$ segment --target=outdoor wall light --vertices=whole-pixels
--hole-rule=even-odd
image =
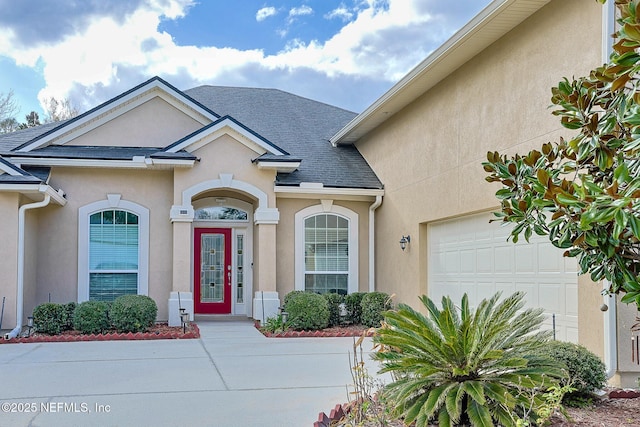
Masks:
[[[410,243],[410,235],[405,236],[403,235],[399,242],[400,244],[401,249],[404,251],[406,248],[408,243]]]

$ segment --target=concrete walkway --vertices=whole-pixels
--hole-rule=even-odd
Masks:
[[[352,383],[349,365],[349,354],[352,350],[353,338],[264,338],[249,321],[198,322],[202,338],[188,340],[127,341],[14,344],[0,344],[0,426],[55,426],[194,426],[285,427],[311,426],[320,411],[328,412],[337,404],[347,401],[347,386]],[[378,367],[372,362],[368,362],[369,372],[374,375]],[[371,342],[367,341],[363,350],[371,351]]]

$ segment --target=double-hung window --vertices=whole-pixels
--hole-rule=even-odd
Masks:
[[[296,274],[295,289],[318,293],[338,293],[344,295],[358,291],[358,215],[354,211],[338,205],[332,205],[328,208],[321,205],[316,205],[304,209],[296,213],[295,218],[295,256]]]
[[[129,294],[137,294],[138,290],[139,219],[135,213],[114,209],[97,212],[90,215],[89,224],[89,300],[112,301],[119,296]]]
[[[97,201],[79,208],[78,217],[78,302],[90,300],[111,301],[121,295],[132,294],[148,295],[149,235],[149,209],[131,201],[123,200],[119,194],[108,194],[106,200]]]

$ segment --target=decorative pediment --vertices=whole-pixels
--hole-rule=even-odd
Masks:
[[[193,121],[193,127],[205,126],[219,119],[218,115],[158,77],[155,77],[130,90],[74,118],[64,122],[58,126],[12,150],[19,153],[27,152],[52,145],[62,145],[78,140],[83,136],[99,128],[104,127],[127,114],[133,115],[135,110],[142,106],[160,100],[170,108]],[[120,145],[141,146],[134,139],[127,141],[126,134],[117,135],[118,144],[99,144],[103,145]],[[135,124],[128,127],[134,134],[136,130]],[[137,123],[137,126],[143,127],[146,123]],[[127,126],[121,132],[126,133]]]

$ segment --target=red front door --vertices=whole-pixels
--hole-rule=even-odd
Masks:
[[[208,314],[231,314],[231,229],[215,228],[195,228],[194,233],[194,275],[195,313]]]

